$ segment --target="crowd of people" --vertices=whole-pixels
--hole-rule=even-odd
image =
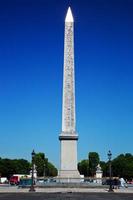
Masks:
[[[112,184],[114,188],[115,189],[119,189],[121,187],[127,187],[127,182],[123,179],[125,178],[120,177],[122,178],[120,178],[117,177],[112,180],[113,181]]]

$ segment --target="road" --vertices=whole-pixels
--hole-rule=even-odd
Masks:
[[[128,194],[118,193],[83,193],[1,193],[0,196],[0,200],[133,200],[133,194],[127,193]]]

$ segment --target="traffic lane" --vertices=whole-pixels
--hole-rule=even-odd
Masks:
[[[133,194],[128,193],[124,194],[126,193],[1,193],[0,196],[0,200],[106,200],[133,200]]]

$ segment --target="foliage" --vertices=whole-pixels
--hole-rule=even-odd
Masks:
[[[80,173],[81,174],[85,176],[85,177],[89,176],[89,161],[87,160],[82,160],[82,161],[78,163],[78,169]]]
[[[44,174],[44,167],[46,163],[45,154],[43,153],[36,153],[34,158],[34,162],[36,166],[37,174],[39,176],[43,176]]]
[[[0,158],[0,176],[9,178],[14,174],[29,174],[31,167],[31,163],[24,159],[10,159],[6,158],[4,159]],[[57,176],[57,170],[52,163],[48,162],[48,159],[46,158],[44,153],[39,153],[35,154],[34,160],[33,160],[36,166],[37,170],[38,176]]]
[[[103,172],[103,177],[106,177],[107,176],[108,166],[106,162],[102,161],[100,161],[100,165]]]
[[[4,177],[8,177],[8,179],[11,175],[16,174],[28,174],[30,169],[30,164],[27,160],[21,159],[6,159],[8,158],[2,159],[1,157],[0,162],[0,175]]]
[[[95,176],[94,175],[96,171],[96,168],[100,161],[99,154],[96,152],[90,152],[88,156],[89,160],[89,173],[91,176]]]
[[[112,161],[112,166],[113,176],[117,176],[126,178],[127,179],[131,178],[132,176],[133,178],[133,155],[129,153],[124,154],[126,155],[122,154],[121,154],[116,158]]]
[[[11,175],[16,174],[29,174],[30,169],[31,165],[27,160],[23,159],[13,159],[3,158],[5,159],[0,158],[0,176],[7,177],[8,179]],[[129,153],[125,153],[127,154],[121,154],[114,159],[112,161],[112,175],[122,177],[128,179],[133,178],[133,155]],[[90,152],[89,155],[89,160],[85,159],[78,163],[78,167],[80,174],[84,174],[84,176],[94,176],[96,170],[96,166],[100,163],[100,165],[103,171],[103,176],[108,176],[109,174],[109,164],[108,162],[100,161],[98,153],[94,152]],[[34,161],[37,168],[38,176],[57,176],[57,170],[53,164],[49,162],[44,153],[37,153],[36,155],[35,153]]]
[[[57,170],[54,166],[54,165],[47,161],[49,160],[46,158],[45,159],[45,154],[43,153],[36,153],[34,158],[34,162],[36,166],[37,171],[37,175],[40,176],[57,176]]]
[[[112,174],[115,178],[115,176],[122,177],[126,179],[132,179],[133,177],[133,155],[129,153],[125,153],[127,154],[121,154],[119,155],[111,161],[112,169]],[[89,160],[82,160],[82,161],[78,163],[78,169],[80,173],[80,174],[84,174],[84,176],[93,176],[95,175],[96,167],[98,164],[99,162],[102,169],[104,177],[109,176],[109,162],[100,161],[98,153],[94,152],[90,152],[89,155]]]
[[[58,171],[52,163],[48,162],[48,167],[47,165],[48,171],[47,172],[47,176],[57,176]]]

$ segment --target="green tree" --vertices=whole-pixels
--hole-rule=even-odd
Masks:
[[[2,176],[9,178],[13,173],[14,175],[15,171],[12,160],[5,158],[6,159],[1,159],[0,162],[0,170],[1,176]]]
[[[44,168],[46,164],[45,159],[45,154],[43,153],[38,152],[40,153],[36,153],[34,158],[34,162],[36,166],[37,174],[39,176],[43,176],[44,174]]]
[[[12,161],[14,168],[16,174],[29,174],[30,168],[30,164],[27,160],[23,159],[14,159],[16,160],[12,160]]]
[[[103,172],[103,177],[106,177],[107,176],[108,166],[106,162],[104,161],[100,161],[100,165]]]
[[[48,158],[46,158],[44,153],[36,153],[34,158],[34,162],[36,166],[37,171],[37,175],[40,176],[57,176],[57,170],[53,164],[48,161]]]
[[[58,171],[52,163],[48,162],[47,168],[48,168],[47,172],[47,176],[48,176],[52,177],[57,176]]]
[[[88,156],[89,160],[89,172],[91,176],[95,176],[94,175],[96,171],[96,167],[99,163],[100,161],[99,154],[96,152],[90,152]]]
[[[85,176],[86,178],[89,174],[89,161],[87,160],[82,160],[82,161],[78,163],[78,169],[80,173],[81,174]]]
[[[132,176],[133,178],[133,155],[129,153],[124,154],[126,155],[122,154],[121,154],[115,158],[112,162],[112,166],[113,176],[118,176],[123,177],[127,179],[131,178]]]
[[[0,172],[1,176],[4,176],[8,178],[14,174],[29,174],[30,167],[30,163],[26,160],[22,159],[17,159],[11,160],[13,159],[9,159],[5,158],[7,159],[0,159]]]

